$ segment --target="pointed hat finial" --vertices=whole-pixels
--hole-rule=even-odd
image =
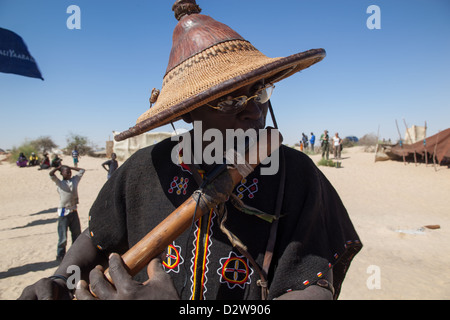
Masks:
[[[183,16],[192,14],[196,14],[201,12],[201,8],[197,5],[195,0],[176,0],[172,8],[175,14],[175,18],[179,21]]]

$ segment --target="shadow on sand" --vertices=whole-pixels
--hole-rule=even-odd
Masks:
[[[55,267],[59,266],[59,262],[56,260],[53,261],[43,262],[32,263],[17,267],[10,268],[9,270],[2,272],[0,272],[0,279],[8,278],[9,277],[21,275],[31,272],[41,271]]]
[[[56,208],[52,208],[44,210],[31,214],[29,215],[31,216],[50,213],[55,213],[57,212],[57,208],[55,207]]]
[[[19,226],[17,227],[11,228],[11,230],[18,229],[20,229],[34,226],[47,224],[57,222],[58,220],[58,218],[52,218],[48,219],[44,219],[32,221],[27,224],[23,226]]]

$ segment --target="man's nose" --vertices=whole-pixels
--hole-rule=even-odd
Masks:
[[[238,114],[239,118],[242,120],[256,120],[260,119],[263,114],[263,111],[264,105],[257,103],[254,98],[248,101],[244,110]]]

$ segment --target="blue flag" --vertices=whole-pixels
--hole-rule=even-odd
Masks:
[[[21,37],[15,33],[6,29],[0,28],[0,72],[16,74],[40,79],[44,80],[40,72],[36,62],[29,52],[26,45]]]

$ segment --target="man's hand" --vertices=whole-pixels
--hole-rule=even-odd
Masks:
[[[84,281],[80,281],[76,290],[75,295],[78,300],[91,300],[96,298],[103,300],[162,300],[179,299],[177,292],[169,275],[165,273],[162,267],[161,260],[158,258],[153,259],[148,266],[147,271],[149,280],[142,284],[133,280],[126,270],[122,260],[118,254],[111,254],[109,258],[109,272],[114,284],[113,286],[104,276],[104,271],[102,267],[98,266],[92,270],[89,276],[90,282],[90,289],[95,296],[90,293],[87,283]]]
[[[48,278],[44,278],[29,286],[24,289],[21,295],[17,300],[70,300],[73,298],[64,281],[60,280],[52,280]]]

